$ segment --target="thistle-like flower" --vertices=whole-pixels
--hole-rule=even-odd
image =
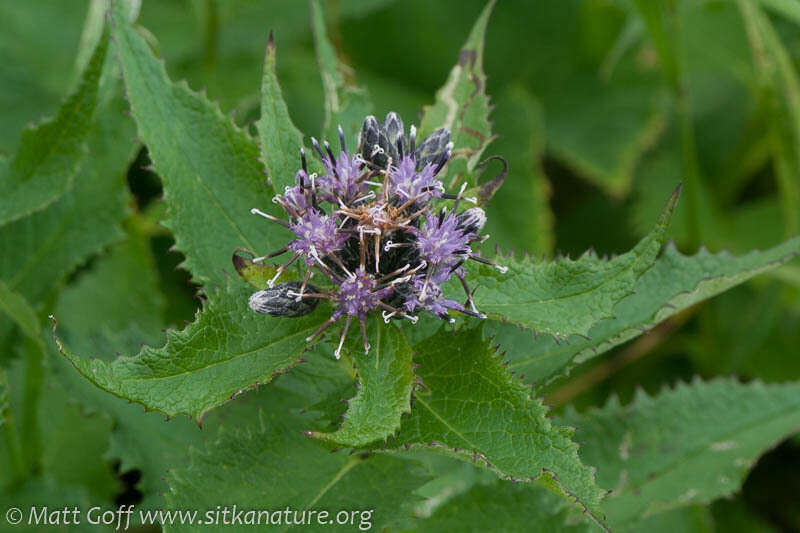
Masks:
[[[329,144],[312,138],[312,144],[325,169],[322,177],[309,172],[305,151],[301,149],[301,169],[295,174],[295,185],[272,199],[287,213],[287,222],[255,208],[251,211],[292,230],[294,238],[280,250],[252,261],[259,262],[291,251],[292,257],[278,268],[267,289],[254,293],[249,300],[253,311],[279,316],[300,316],[312,312],[320,300],[329,300],[334,307],[332,315],[306,340],[311,341],[341,319],[345,320],[335,354],[338,359],[353,318],[359,322],[364,349],[369,350],[366,333],[366,319],[369,314],[380,312],[384,320],[406,319],[416,323],[418,312],[424,311],[453,322],[450,311],[485,318],[475,307],[462,265],[469,259],[492,265],[503,273],[506,269],[474,253],[471,244],[489,237],[479,235],[486,221],[485,211],[476,206],[460,211],[461,202],[477,203],[475,199],[464,197],[465,184],[457,195],[447,194],[437,176],[450,159],[453,147],[448,130],[439,128],[417,146],[415,126],[411,126],[408,137],[399,115],[389,112],[382,126],[372,115],[365,119],[355,154],[348,153],[343,132],[339,127],[340,151],[337,158]],[[465,304],[443,297],[442,285],[454,276],[458,279],[466,294]],[[279,276],[299,258],[306,265],[302,281],[276,282]],[[322,273],[331,285],[319,290],[308,283],[315,270]],[[452,206],[433,211],[433,198],[454,201]]]

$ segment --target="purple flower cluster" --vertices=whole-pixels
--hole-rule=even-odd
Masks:
[[[484,318],[474,305],[462,265],[469,259],[493,265],[501,271],[506,270],[473,253],[471,243],[486,240],[479,235],[487,218],[479,206],[458,211],[462,201],[476,203],[474,199],[464,197],[464,186],[457,195],[447,194],[437,176],[449,160],[453,147],[447,129],[439,129],[417,145],[415,127],[411,127],[407,137],[402,121],[395,113],[389,113],[381,126],[373,116],[366,117],[355,155],[347,151],[343,131],[339,129],[340,152],[337,158],[327,141],[322,146],[312,137],[312,144],[322,163],[325,172],[321,177],[309,172],[305,151],[301,150],[301,169],[295,174],[295,184],[273,199],[287,213],[288,222],[256,209],[252,212],[287,227],[295,237],[281,250],[253,260],[259,262],[291,251],[292,257],[278,268],[267,289],[254,293],[249,302],[254,311],[280,316],[298,316],[313,311],[318,300],[328,300],[335,306],[332,315],[308,340],[312,340],[344,316],[345,322],[335,354],[339,356],[353,317],[359,321],[365,351],[369,350],[364,322],[370,313],[380,311],[385,321],[395,318],[417,321],[416,313],[423,310],[451,322],[450,311]],[[307,265],[302,281],[275,283],[279,276],[299,258]],[[464,304],[443,296],[442,285],[453,277],[458,279],[467,295]],[[331,284],[322,291],[309,283],[314,271],[321,272]],[[434,212],[431,204],[434,198],[453,201],[452,207]]]

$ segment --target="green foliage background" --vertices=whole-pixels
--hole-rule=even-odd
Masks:
[[[239,245],[264,250],[280,247],[275,235],[250,228],[202,226],[209,214],[240,208],[212,202],[194,178],[210,174],[245,177],[210,194],[267,199],[260,159],[279,180],[296,161],[263,158],[300,143],[292,127],[273,135],[265,125],[264,95],[283,95],[287,108],[274,108],[276,122],[288,112],[298,131],[315,135],[370,108],[380,117],[392,110],[425,127],[420,110],[435,100],[484,6],[484,0],[334,0],[310,5],[292,0],[143,0],[136,24],[102,50],[105,1],[38,1],[0,3],[0,302],[0,429],[16,436],[0,443],[0,513],[11,503],[201,507],[235,502],[256,507],[303,506],[306,494],[319,494],[319,505],[353,506],[369,497],[386,525],[401,531],[507,531],[593,529],[573,506],[538,486],[497,480],[496,474],[526,480],[543,466],[520,442],[541,429],[563,459],[563,481],[586,490],[578,497],[591,509],[600,493],[584,465],[597,466],[597,486],[616,491],[601,510],[614,531],[800,531],[800,441],[790,436],[800,428],[800,266],[795,259],[800,219],[800,2],[793,0],[579,0],[499,1],[488,22],[482,59],[488,100],[476,103],[476,122],[499,137],[470,149],[506,157],[510,170],[504,185],[487,205],[488,255],[497,244],[520,276],[507,282],[484,268],[470,274],[500,292],[478,292],[480,308],[516,304],[508,321],[541,332],[534,342],[530,331],[491,321],[480,330],[465,326],[459,341],[390,328],[374,344],[395,355],[373,373],[360,372],[357,396],[348,369],[333,363],[324,345],[282,377],[274,370],[292,366],[319,317],[290,332],[277,349],[256,342],[279,324],[241,313],[231,302],[246,300],[248,290],[231,282],[230,252]],[[255,354],[236,363],[252,373],[208,391],[179,380],[154,380],[138,388],[129,380],[157,376],[170,354],[195,349],[195,363],[229,351]],[[599,290],[563,300],[563,309],[526,307],[523,302],[540,296],[530,281],[545,279],[547,291],[575,289],[562,268],[521,258],[523,254],[581,257],[567,264],[575,279],[590,272]],[[203,419],[203,430],[182,414],[169,421],[93,386],[59,353],[49,330],[49,313],[59,318],[58,333],[79,371],[118,396]],[[497,432],[458,426],[465,414],[480,419],[498,397],[516,410]],[[371,460],[331,452],[300,432],[311,428],[321,441],[344,447],[381,442]],[[670,225],[650,233],[663,204],[680,181],[684,189]],[[223,143],[173,144],[187,123]],[[488,471],[451,459],[470,447],[483,453]],[[364,433],[370,405],[380,405],[388,427]],[[465,374],[476,367],[497,388],[476,393]],[[336,491],[327,494],[320,480],[330,471],[349,474]],[[485,180],[467,157],[452,164],[470,171],[471,186]],[[163,58],[169,78],[190,86],[171,85],[142,49]],[[549,425],[578,426],[579,464],[569,435]],[[570,309],[590,308],[602,296],[609,305],[569,321]],[[495,358],[491,335],[500,341],[513,380]],[[416,376],[433,391],[407,403]],[[195,318],[200,284],[212,312]],[[194,344],[197,334],[216,327],[229,333]],[[271,384],[228,401],[231,392],[275,379]],[[167,342],[136,360],[114,358]],[[224,245],[210,250],[196,245],[209,234]],[[126,79],[135,124],[118,78],[121,68]],[[384,405],[369,399],[376,391],[395,398]],[[37,167],[31,190],[16,187]],[[276,51],[264,53],[270,30],[274,31]],[[69,124],[69,135],[52,139],[60,124]],[[447,420],[425,418],[429,404]],[[663,236],[674,241],[655,260]],[[326,414],[321,419],[298,412],[301,407]],[[330,423],[349,408],[344,426]],[[344,105],[330,109],[331,90]],[[432,440],[447,453],[428,452]],[[456,352],[452,366],[436,366]],[[28,131],[45,116],[54,120]]]

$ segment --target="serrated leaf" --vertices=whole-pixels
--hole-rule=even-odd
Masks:
[[[74,178],[86,154],[85,141],[91,129],[98,100],[98,89],[109,41],[108,32],[104,31],[103,36],[100,40],[84,73],[79,87],[61,106],[55,118],[24,131],[15,157],[0,167],[0,226],[41,210],[54,202],[72,187]]]
[[[513,484],[507,481],[495,481],[494,483],[477,485],[465,493],[450,500],[437,509],[430,517],[417,521],[416,526],[412,531],[430,533],[444,532],[475,533],[483,533],[489,531],[500,533],[510,533],[535,530],[555,533],[568,532],[574,533],[595,531],[597,528],[570,520],[568,505],[561,499],[540,487],[521,484]]]
[[[258,420],[245,427],[225,427],[220,433],[219,439],[193,454],[190,468],[172,470],[168,478],[171,490],[166,496],[169,505],[175,509],[192,508],[215,509],[217,505],[235,505],[240,509],[284,510],[288,505],[299,516],[303,510],[328,510],[330,523],[291,526],[282,521],[283,530],[309,530],[351,531],[361,528],[359,517],[354,523],[338,524],[334,521],[339,510],[373,510],[367,518],[373,530],[379,531],[410,515],[410,507],[418,498],[411,492],[429,480],[416,462],[385,456],[349,455],[343,452],[332,453],[323,445],[301,434],[309,421],[291,413],[282,393],[273,390],[269,404],[275,406],[274,411],[260,413]],[[251,531],[253,526],[233,525],[225,528],[233,531]],[[192,531],[191,527],[173,526],[166,531]]]
[[[89,135],[88,144],[92,155],[82,168],[73,188],[48,208],[0,228],[0,279],[4,280],[8,288],[18,292],[34,306],[82,262],[111,243],[124,237],[119,223],[129,213],[125,205],[127,194],[124,184],[125,172],[133,152],[133,124],[124,114],[124,100],[112,93],[101,109]],[[5,318],[0,318],[0,339],[7,334],[10,324]]]
[[[615,305],[632,291],[637,279],[652,265],[664,242],[666,229],[677,202],[679,189],[676,189],[662,212],[654,229],[629,252],[609,260],[602,260],[593,253],[586,253],[577,260],[563,259],[554,262],[536,261],[530,258],[497,257],[497,261],[508,267],[508,272],[502,273],[487,265],[470,265],[468,278],[477,288],[474,297],[478,309],[492,319],[506,321],[522,327],[564,338],[573,335],[588,335],[591,327],[603,320],[612,318]]]
[[[777,267],[800,253],[800,236],[765,251],[754,251],[741,256],[733,256],[725,252],[713,254],[704,249],[694,256],[684,256],[672,245],[668,246],[663,254],[650,269],[641,276],[634,286],[633,293],[621,301],[614,310],[615,318],[601,322],[589,331],[589,340],[573,337],[566,343],[547,338],[540,338],[534,342],[531,333],[515,327],[493,324],[487,325],[487,332],[496,336],[495,341],[508,351],[510,362],[509,369],[526,374],[526,379],[542,385],[565,374],[574,364],[583,362],[643,333],[670,317],[695,304],[712,297],[762,273]]]
[[[339,60],[333,47],[328,38],[323,9],[319,0],[311,0],[311,20],[317,56],[325,98],[325,120],[323,128],[323,137],[333,144],[338,138],[337,127],[341,125],[347,140],[353,142],[360,130],[364,119],[372,110],[372,104],[365,89],[359,87],[354,83],[352,69]],[[348,148],[352,151],[356,149],[354,145]]]
[[[162,64],[153,55],[146,41],[127,21],[123,6],[116,2],[112,17],[121,67],[133,116],[137,123],[140,136],[147,146],[155,168],[164,181],[165,197],[170,206],[168,225],[175,232],[176,247],[185,253],[186,261],[183,265],[200,281],[224,284],[223,269],[229,265],[231,250],[240,247],[256,250],[278,248],[281,237],[262,221],[249,213],[260,201],[266,205],[272,191],[264,185],[263,170],[258,162],[259,152],[257,143],[200,94],[192,92],[185,84],[175,84],[170,81]]]
[[[625,524],[654,513],[681,506],[706,503],[737,491],[745,475],[760,454],[800,429],[800,383],[768,384],[755,382],[745,385],[730,379],[720,379],[705,383],[698,380],[689,385],[681,384],[654,397],[639,394],[631,404],[622,407],[615,398],[601,409],[593,409],[583,414],[568,412],[560,422],[579,426],[575,436],[586,444],[581,449],[582,460],[598,466],[598,483],[614,491],[603,503],[611,524]]]
[[[308,344],[306,339],[321,322],[318,314],[292,319],[270,317],[254,313],[247,305],[249,291],[241,287],[229,287],[213,292],[194,322],[180,332],[167,332],[167,344],[161,348],[144,347],[136,357],[121,357],[110,363],[98,359],[88,360],[74,353],[59,341],[59,348],[81,374],[102,389],[168,415],[186,414],[200,421],[207,411],[228,401],[239,393],[256,385],[268,383],[278,374],[295,365]]]
[[[300,150],[303,146],[303,135],[293,124],[281,92],[276,72],[276,49],[274,40],[270,38],[267,45],[264,61],[264,70],[261,89],[261,115],[257,123],[260,141],[261,157],[272,185],[276,192],[282,192],[285,186],[294,186],[294,176],[299,167]]]
[[[547,408],[538,400],[532,399],[528,388],[508,374],[488,342],[482,339],[482,326],[471,330],[463,330],[454,335],[444,330],[424,341],[419,349],[417,374],[425,388],[415,394],[410,417],[404,418],[399,433],[388,443],[388,449],[425,449],[476,463],[494,471],[504,478],[526,481],[535,481],[572,502],[576,502],[599,522],[599,503],[603,493],[595,483],[592,469],[582,464],[577,456],[577,445],[570,440],[572,430],[553,425],[546,416]]]
[[[410,412],[411,393],[413,389],[415,380],[412,367],[412,351],[401,332],[393,325],[383,325],[379,319],[369,320],[368,338],[372,349],[366,354],[359,343],[351,343],[352,348],[351,352],[357,372],[360,387],[355,397],[351,399],[341,427],[334,433],[312,433],[316,437],[342,446],[358,447],[389,437],[400,427],[402,415]]]
[[[476,168],[483,152],[493,138],[489,118],[490,107],[489,98],[485,92],[486,76],[483,70],[483,61],[485,33],[495,0],[490,0],[476,21],[467,40],[460,50],[458,62],[452,69],[444,86],[437,90],[435,103],[424,110],[419,139],[423,138],[438,128],[447,128],[451,133],[451,140],[454,144],[453,154],[441,178],[446,187],[455,189],[458,184],[466,182],[470,188],[478,185],[478,178]]]
[[[76,352],[96,354],[110,363],[116,357],[114,352],[135,353],[143,342],[154,344],[163,342],[165,301],[159,290],[159,282],[146,236],[131,229],[127,241],[111,248],[108,254],[98,259],[90,269],[84,271],[61,293],[55,314],[60,319],[58,332],[64,343]],[[164,477],[168,470],[185,464],[186,450],[190,443],[201,444],[217,418],[212,415],[206,420],[202,431],[189,418],[181,417],[166,421],[162,414],[151,412],[98,388],[74,369],[69,361],[58,353],[56,344],[51,341],[49,367],[53,372],[53,379],[65,387],[72,398],[87,408],[107,413],[115,421],[107,456],[119,461],[119,470],[124,473],[136,469],[141,473],[136,488],[144,497],[136,507],[146,509],[163,508],[162,494],[168,490]],[[242,399],[230,404],[242,404]]]

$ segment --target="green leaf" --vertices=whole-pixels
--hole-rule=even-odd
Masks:
[[[615,531],[635,533],[643,531],[650,533],[711,533],[728,530],[716,523],[708,507],[696,505],[672,509],[652,515],[638,522],[623,525]],[[737,528],[739,530],[754,533],[753,530]]]
[[[601,322],[589,330],[589,339],[571,338],[568,343],[560,343],[548,338],[541,338],[533,343],[530,333],[515,327],[491,324],[487,325],[487,333],[496,335],[495,339],[507,352],[510,360],[509,369],[526,374],[526,379],[542,385],[565,374],[574,364],[583,362],[640,335],[668,318],[697,303],[712,297],[762,273],[774,269],[800,253],[800,236],[765,251],[754,251],[738,257],[724,252],[713,254],[704,249],[694,256],[683,256],[672,244],[648,271],[641,276],[634,286],[632,294],[621,301],[614,310],[615,318]]]
[[[155,262],[151,252],[149,239],[129,226],[128,239],[110,248],[108,253],[97,259],[90,270],[86,270],[60,293],[55,315],[60,319],[59,328],[65,327],[69,331],[61,332],[62,339],[72,348],[81,351],[100,353],[111,349],[112,345],[105,344],[102,339],[122,339],[135,332],[141,335],[130,343],[112,343],[116,351],[127,353],[139,350],[141,342],[161,342],[166,304],[165,297],[160,291]]]
[[[263,170],[258,162],[259,152],[257,143],[222,114],[219,108],[183,84],[174,84],[168,78],[162,63],[155,59],[146,41],[127,21],[123,7],[116,2],[113,14],[114,32],[119,52],[119,58],[133,115],[137,123],[140,137],[147,146],[155,168],[164,181],[165,198],[170,205],[168,225],[175,233],[176,245],[186,256],[185,267],[200,281],[224,284],[223,269],[229,265],[231,249],[241,247],[257,250],[267,247],[277,248],[282,238],[261,220],[249,213],[262,197],[265,205],[272,192],[263,185]]]
[[[469,187],[475,187],[479,183],[476,168],[485,149],[493,139],[489,117],[490,108],[489,99],[485,91],[486,83],[486,76],[483,70],[484,43],[486,30],[495,0],[490,0],[476,21],[467,40],[460,50],[457,64],[453,67],[444,86],[437,91],[434,104],[425,108],[421,125],[420,140],[438,128],[447,128],[451,133],[451,140],[454,144],[453,155],[441,178],[446,187],[454,188],[462,182],[467,182]]]
[[[338,126],[341,125],[346,138],[352,142],[360,131],[364,118],[372,111],[372,105],[366,91],[354,84],[352,69],[339,60],[333,47],[328,38],[323,9],[319,0],[312,0],[310,4],[311,8],[311,19],[317,55],[325,97],[325,120],[323,130],[323,137],[333,143],[338,137]],[[355,146],[349,148],[354,151]]]
[[[743,385],[729,378],[705,383],[696,380],[691,385],[681,384],[652,398],[640,393],[631,404],[622,407],[615,398],[601,409],[593,409],[583,414],[568,412],[560,422],[577,425],[576,438],[582,441],[581,456],[588,463],[598,465],[598,483],[614,491],[603,503],[610,523],[622,525],[654,513],[686,505],[707,503],[738,490],[748,470],[762,453],[800,428],[800,384],[794,383],[768,385],[760,382]]]
[[[512,15],[531,22],[523,26],[515,21],[506,21],[507,26],[519,28],[517,36],[502,47],[502,57],[516,57],[522,49],[526,57],[525,62],[509,61],[515,78],[521,77],[529,89],[541,101],[544,112],[548,153],[577,175],[614,196],[624,196],[630,189],[639,160],[658,139],[667,122],[663,84],[652,58],[652,49],[641,44],[642,26],[637,19],[625,13],[623,6],[631,2],[587,2],[578,0],[530,4],[526,13]],[[498,120],[497,130],[504,133]]]
[[[23,296],[17,292],[9,289],[6,284],[0,281],[0,308],[20,329],[24,334],[33,340],[41,344],[41,339],[40,335],[41,329],[36,312]]]
[[[3,126],[0,130],[0,152],[13,154],[17,149],[20,139],[19,133],[30,123],[46,116],[54,116],[63,101],[65,93],[75,85],[82,72],[75,72],[75,52],[79,45],[82,24],[86,15],[87,0],[76,3],[53,3],[48,0],[34,0],[21,4],[0,3],[0,61],[5,66],[0,72],[0,114],[3,120]],[[88,61],[93,50],[89,49],[86,54],[81,69]]]
[[[40,523],[28,523],[28,512],[34,507],[39,511],[47,505],[50,511],[67,508],[71,511],[75,507],[85,512],[97,503],[84,489],[78,486],[62,484],[50,477],[31,477],[19,486],[12,489],[0,490],[0,498],[3,502],[5,509],[15,507],[23,510],[23,519],[21,523],[6,530],[27,533],[39,533],[45,528],[72,533],[96,533],[104,530],[95,525],[89,524],[85,516],[81,516],[80,523],[72,523],[72,514],[68,514],[71,523],[65,525],[62,519],[59,526],[44,526]],[[108,531],[112,530],[110,525]]]
[[[260,141],[261,157],[273,188],[278,192],[282,192],[285,186],[294,186],[294,176],[299,167],[299,152],[303,145],[303,136],[292,122],[278,82],[276,71],[276,46],[271,34],[265,53],[261,95],[261,115],[257,123]]]
[[[359,386],[357,394],[350,402],[341,427],[335,433],[324,433],[314,432],[313,436],[344,446],[357,447],[391,436],[400,427],[402,415],[410,412],[411,394],[415,384],[411,358],[412,352],[401,332],[393,325],[386,326],[377,319],[369,320],[368,337],[371,347],[369,352],[365,354],[360,342],[351,342],[351,351],[357,371]]]
[[[503,184],[488,208],[486,230],[492,237],[491,241],[504,249],[512,249],[542,254],[551,252],[554,244],[553,215],[549,205],[550,185],[542,167],[544,152],[545,132],[541,106],[522,85],[514,85],[500,97],[494,115],[496,123],[504,125],[503,136],[496,141],[493,150],[508,160],[509,170]]]
[[[573,335],[588,335],[590,328],[602,320],[612,318],[615,305],[632,291],[637,279],[652,265],[664,242],[666,229],[678,199],[679,187],[673,193],[652,232],[638,243],[631,251],[609,260],[602,260],[591,250],[576,260],[564,259],[553,262],[535,261],[530,258],[498,257],[497,261],[508,268],[508,272],[501,273],[492,267],[483,264],[471,265],[469,278],[474,285],[479,287],[474,297],[478,309],[492,319],[501,320],[536,331],[563,338]]]
[[[171,470],[168,479],[171,489],[166,498],[171,507],[177,509],[190,508],[209,509],[235,504],[238,509],[261,509],[280,512],[288,506],[299,516],[303,510],[328,511],[330,523],[323,523],[326,531],[351,531],[365,528],[368,522],[376,532],[410,515],[412,505],[418,498],[411,493],[429,479],[421,470],[418,463],[393,457],[331,453],[324,445],[302,435],[301,431],[311,422],[291,413],[284,394],[271,389],[270,412],[261,411],[257,420],[245,427],[223,427],[218,439],[201,451],[193,450],[190,468]],[[372,510],[369,516],[356,515],[354,523],[335,524],[336,514],[342,510]],[[321,526],[315,521],[309,526],[287,526],[284,518],[282,530],[318,530]],[[233,525],[225,528],[231,531],[251,531],[253,526]],[[192,531],[190,527],[173,526],[166,531]]]
[[[166,345],[161,348],[144,347],[136,357],[121,357],[110,363],[98,359],[88,360],[74,353],[59,341],[59,348],[81,374],[102,389],[168,415],[187,414],[200,422],[207,411],[228,401],[246,389],[269,382],[277,375],[297,363],[307,346],[306,339],[320,323],[319,314],[293,319],[270,317],[255,313],[246,305],[250,291],[239,286],[214,291],[194,322],[180,332],[168,331]]]
[[[471,330],[463,330],[454,335],[444,329],[418,346],[417,375],[425,388],[414,395],[411,417],[404,418],[400,430],[387,449],[426,449],[464,460],[477,462],[507,479],[535,481],[571,501],[576,502],[599,522],[599,503],[603,493],[595,484],[593,470],[579,462],[577,445],[570,440],[572,430],[552,425],[546,416],[547,408],[539,401],[531,398],[529,389],[508,374],[488,342],[482,339],[482,326]]]
[[[0,368],[0,429],[7,423],[8,418],[7,418],[10,407],[8,392],[8,387],[7,374],[5,368]]]
[[[764,94],[766,112],[770,126],[771,144],[787,237],[800,232],[800,181],[797,177],[800,173],[800,81],[791,56],[783,44],[768,18],[758,7],[756,3],[740,1],[739,5],[747,31]],[[800,11],[800,4],[794,4],[795,12]]]
[[[41,210],[54,202],[72,187],[74,178],[86,154],[85,140],[90,132],[98,99],[98,88],[108,46],[108,32],[105,31],[94,52],[77,90],[60,108],[55,118],[24,131],[15,157],[5,165],[0,166],[0,226]]]
[[[109,447],[109,439],[113,424],[111,417],[101,412],[85,412],[81,406],[75,403],[75,398],[53,380],[46,379],[46,393],[42,395],[39,408],[39,417],[43,441],[41,463],[42,471],[63,485],[83,487],[98,505],[111,506],[116,496],[120,491],[121,485],[113,470],[110,460],[105,457]]]
[[[125,103],[121,95],[113,94],[104,102],[90,133],[88,143],[91,155],[76,179],[74,188],[49,207],[0,228],[0,279],[4,280],[8,288],[19,293],[35,306],[83,261],[124,236],[120,224],[129,212],[126,206],[127,192],[124,186],[125,171],[132,155],[134,130],[132,122],[124,114]],[[0,316],[0,339],[6,335],[11,323]]]
[[[762,6],[775,12],[800,25],[800,3],[796,0],[757,0]]]
[[[251,251],[243,249],[238,249],[233,252],[232,262],[237,273],[242,279],[252,286],[258,289],[264,289],[268,287],[268,282],[273,279],[277,271],[277,267],[272,265],[254,261],[255,255]],[[293,271],[287,270],[280,274],[275,281],[277,282],[290,280],[293,275]],[[241,254],[246,254],[250,256],[249,258]]]
[[[496,532],[515,532],[535,530],[557,533],[564,532],[588,532],[597,529],[588,525],[570,520],[568,503],[540,487],[521,484],[513,484],[507,481],[496,481],[491,484],[477,485],[465,493],[450,500],[435,511],[430,517],[418,521],[413,531],[429,533],[446,532],[473,533]]]

